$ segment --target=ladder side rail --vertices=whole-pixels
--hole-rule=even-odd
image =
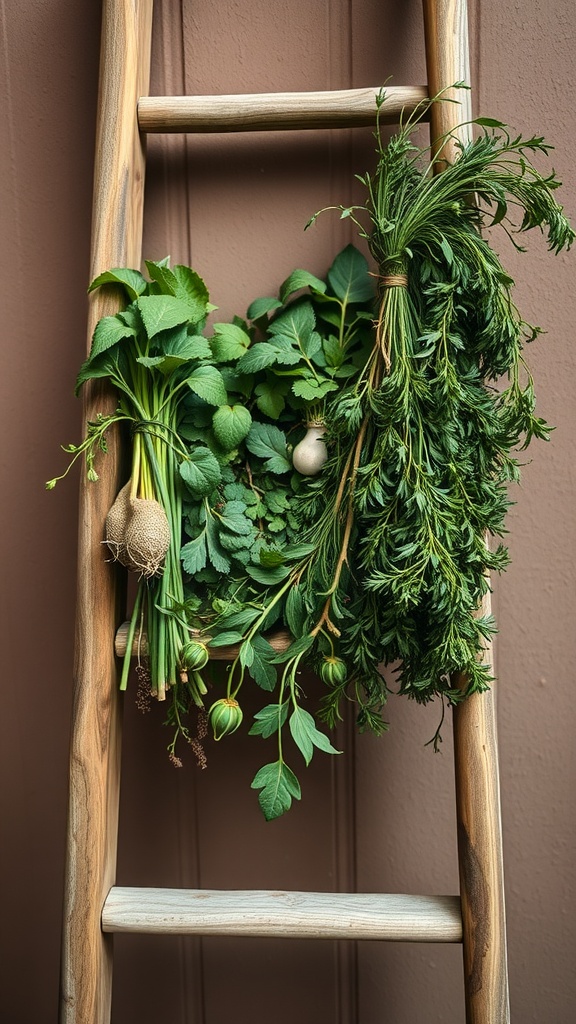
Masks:
[[[76,630],[67,853],[64,902],[60,1006],[60,1024],[108,1024],[110,1019],[112,974],[112,938],[101,931],[101,910],[115,877],[120,773],[120,714],[114,644],[121,595],[116,572],[102,555],[103,521],[118,489],[121,456],[118,437],[110,433],[108,454],[98,464],[99,481],[95,487],[82,476],[80,488]],[[104,0],[103,12],[90,265],[91,278],[113,266],[140,266],[144,183],[144,154],[138,131],[136,107],[138,97],[148,90],[153,0]],[[117,403],[111,389],[94,380],[84,387],[83,421],[113,412]],[[118,301],[107,288],[89,297],[88,346],[97,320],[118,310]]]
[[[489,692],[472,695],[454,709],[453,718],[458,852],[463,933],[464,980],[467,1024],[510,1024],[506,936],[502,835],[495,681]],[[427,75],[431,97],[455,82],[470,82],[467,6],[466,0],[423,0],[425,25]],[[431,109],[431,137],[432,143],[472,117],[470,92],[449,90],[448,94],[460,103],[436,103]],[[451,162],[458,158],[456,139],[451,137],[444,146],[441,154]],[[483,600],[479,615],[490,615],[491,602],[489,592]],[[471,136],[471,124],[460,130],[460,141],[465,143]],[[493,665],[493,644],[487,644],[485,658]]]

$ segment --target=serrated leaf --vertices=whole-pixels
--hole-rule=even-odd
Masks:
[[[326,283],[305,270],[295,269],[283,283],[280,288],[279,294],[281,303],[285,304],[288,298],[297,291],[305,287],[309,287],[322,293],[326,291]]]
[[[278,352],[272,345],[267,342],[259,342],[249,349],[238,362],[237,369],[240,373],[252,374],[274,364],[278,358]]]
[[[184,545],[181,549],[180,554],[183,566],[186,572],[193,576],[204,568],[207,563],[207,558],[206,535],[204,530],[198,537]]]
[[[344,302],[366,302],[374,299],[374,288],[368,272],[368,264],[366,258],[351,243],[336,257],[327,274],[329,283],[337,297]]]
[[[170,295],[153,295],[151,296],[139,296],[137,304],[147,336],[151,339],[161,332],[189,322],[190,312],[186,303],[180,299]]]
[[[295,775],[283,761],[279,760],[265,765],[256,774],[250,786],[254,789],[261,789],[259,796],[259,803],[266,820],[272,820],[280,816],[291,807],[293,797],[298,800],[302,797],[299,783]]]
[[[317,401],[321,395],[320,384],[312,377],[296,381],[292,384],[292,390],[296,397],[300,397],[309,402]]]
[[[191,390],[210,405],[219,406],[227,403],[227,393],[222,376],[218,370],[212,366],[200,366],[193,371],[187,379],[186,383]]]
[[[208,559],[214,568],[220,573],[226,574],[230,572],[231,564],[229,558],[220,543],[218,530],[212,517],[208,516],[206,524],[206,528]]]
[[[265,460],[265,468],[271,472],[279,474],[289,471],[291,467],[288,457],[285,434],[273,424],[253,423],[246,439],[246,446],[251,453]]]
[[[214,336],[211,340],[211,345],[214,358],[217,362],[235,362],[243,357],[251,344],[250,336],[241,328],[234,324],[220,323],[214,325]]]
[[[119,284],[124,288],[131,300],[138,298],[138,296],[146,292],[148,287],[148,283],[141,273],[137,270],[126,268],[116,268],[105,272],[97,276],[91,283],[88,289],[89,293],[101,286],[107,284]]]
[[[117,316],[107,316],[100,319],[96,326],[93,335],[91,348],[88,360],[89,363],[106,351],[125,339],[135,337],[136,333],[135,329],[125,323]]]
[[[217,441],[225,451],[232,451],[248,435],[252,422],[251,414],[246,407],[240,404],[234,405],[221,405],[214,414],[212,426]]]
[[[285,400],[279,389],[272,384],[266,383],[259,383],[254,390],[257,397],[256,402],[258,409],[271,419],[278,419],[285,407]]]
[[[220,482],[221,476],[220,466],[217,460],[207,447],[198,447],[192,451],[188,459],[179,464],[179,472],[188,489],[194,497],[198,498],[208,496]]]
[[[337,754],[342,752],[335,749],[326,735],[320,732],[316,727],[313,716],[304,709],[297,706],[290,717],[289,725],[291,734],[305,761],[306,765],[310,763],[315,746],[327,753]]]
[[[249,731],[249,735],[261,735],[264,739],[268,738],[279,731],[285,723],[287,717],[289,706],[289,701],[281,704],[271,704],[266,706],[254,715],[255,722]]]
[[[315,327],[315,316],[311,302],[306,300],[298,302],[291,306],[274,320],[269,327],[269,333],[271,337],[282,336],[290,340],[291,344],[300,347],[307,342]]]

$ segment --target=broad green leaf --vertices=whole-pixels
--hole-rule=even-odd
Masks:
[[[285,304],[288,298],[297,291],[305,287],[309,287],[322,293],[326,291],[326,283],[305,270],[295,269],[283,283],[280,288],[279,294],[281,302]]]
[[[281,307],[281,303],[278,299],[270,297],[264,297],[256,299],[252,302],[247,311],[247,319],[251,321],[255,321],[266,315],[268,312]]]
[[[154,295],[150,296],[141,296],[137,302],[147,336],[151,339],[161,332],[188,322],[190,318],[190,311],[188,305],[180,299],[170,295]]]
[[[188,387],[197,395],[209,404],[216,406],[225,405],[227,401],[227,393],[222,376],[218,370],[212,366],[200,366],[191,373],[187,380]]]
[[[251,344],[251,337],[236,324],[214,324],[214,336],[210,342],[214,358],[218,362],[229,362],[239,360],[246,352]]]
[[[321,396],[321,390],[318,382],[313,377],[308,377],[294,382],[292,386],[292,390],[295,395],[302,398],[308,402],[318,401]]]
[[[228,574],[230,570],[231,566],[230,559],[220,543],[218,530],[215,521],[210,515],[207,519],[206,528],[208,558],[213,567],[220,573]]]
[[[212,423],[212,427],[217,441],[225,451],[233,451],[249,432],[252,422],[252,418],[247,408],[239,403],[234,405],[222,405],[215,411]]]
[[[283,581],[290,574],[290,567],[283,565],[268,568],[258,565],[249,565],[245,568],[249,576],[256,581],[266,586],[270,586]]]
[[[194,497],[199,498],[209,495],[215,488],[221,480],[221,473],[219,464],[217,460],[207,447],[198,447],[192,451],[188,459],[179,464],[179,472],[188,489]]]
[[[328,272],[328,281],[334,292],[341,301],[352,302],[367,302],[374,298],[374,287],[368,272],[368,264],[366,259],[351,243],[337,256]]]
[[[259,802],[266,820],[271,820],[280,816],[291,807],[293,797],[298,800],[302,797],[299,783],[295,775],[283,761],[279,760],[277,762],[266,764],[258,771],[251,784],[252,789],[260,789]]]
[[[271,419],[278,419],[285,406],[285,400],[280,390],[272,383],[259,383],[254,390],[257,397],[256,402],[258,409]]]
[[[293,636],[297,637],[301,635],[306,623],[307,615],[305,604],[299,586],[293,586],[289,591],[286,601],[285,610],[285,614],[286,624]]]
[[[205,567],[207,563],[207,558],[206,535],[204,530],[197,538],[185,544],[181,549],[180,554],[183,566],[186,572],[193,576]]]
[[[341,753],[332,746],[327,736],[317,729],[312,715],[302,708],[296,707],[290,717],[289,725],[291,734],[307,765],[309,764],[313,755],[314,747],[333,754]]]
[[[276,348],[267,342],[259,342],[250,348],[237,363],[237,370],[241,373],[251,374],[261,370],[277,362],[278,357],[278,353]]]
[[[209,295],[207,287],[201,277],[187,266],[178,264],[173,269],[174,276],[179,284],[175,295],[185,301],[190,313],[190,319],[192,323],[199,323],[208,313],[216,308],[209,301]]]
[[[254,657],[253,662],[249,669],[249,673],[260,688],[270,692],[275,689],[277,682],[277,674],[276,669],[272,661],[275,652],[270,643],[262,636],[257,634],[252,640],[252,645],[254,652]]]
[[[85,382],[91,379],[110,377],[117,368],[118,360],[117,355],[110,351],[102,354],[93,360],[88,358],[82,365],[77,376],[75,386],[75,394],[78,395],[80,389]]]
[[[311,301],[305,300],[298,302],[291,306],[271,323],[269,330],[271,336],[283,336],[290,339],[291,343],[299,347],[308,340],[315,327],[315,316]]]
[[[285,435],[279,428],[272,424],[257,423],[253,422],[246,439],[246,445],[251,453],[265,460],[265,468],[271,472],[277,474],[287,472],[292,468],[288,456]]]
[[[100,319],[95,328],[92,339],[92,343],[89,358],[89,362],[125,339],[135,337],[136,333],[134,329],[126,324],[116,316],[108,316]]]
[[[249,669],[253,664],[255,653],[254,649],[250,641],[247,639],[243,641],[240,647],[239,654],[239,658],[241,666]]]
[[[287,701],[281,704],[271,704],[266,706],[254,715],[255,722],[249,731],[249,735],[260,735],[265,739],[280,731],[286,720],[290,703]]]
[[[237,631],[226,630],[211,638],[209,646],[215,648],[225,646],[232,646],[242,642],[243,638],[243,634]]]
[[[243,629],[252,624],[261,612],[256,608],[244,608],[238,611],[235,611],[222,617],[220,624],[223,629],[231,629],[235,627]],[[242,639],[242,634],[239,634],[240,640]]]
[[[296,656],[304,653],[313,645],[315,638],[310,634],[306,634],[295,639],[286,650],[275,655],[273,660],[275,664],[281,664],[291,659]]]
[[[88,293],[103,285],[108,284],[119,284],[123,286],[128,295],[131,300],[137,299],[139,295],[145,293],[148,286],[148,282],[139,271],[127,268],[117,268],[105,272],[96,277],[89,286]]]
[[[187,318],[191,324],[197,325],[204,319],[209,311],[213,308],[209,302],[209,295],[205,284],[196,272],[185,266],[177,265],[172,271],[164,261],[158,263],[147,260],[146,266],[151,277],[157,284],[162,294],[174,296],[185,304],[188,312]]]

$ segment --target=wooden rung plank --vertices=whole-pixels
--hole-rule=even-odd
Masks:
[[[103,932],[116,932],[274,937],[351,939],[427,942],[459,942],[463,939],[459,896],[421,896],[398,894],[348,894],[323,892],[192,890],[122,887],[113,887],[105,902],[102,915]]]
[[[267,635],[266,639],[277,653],[287,650],[292,640],[290,633],[286,630],[282,629]],[[220,661],[228,661],[233,660],[237,657],[239,650],[239,644],[209,648],[209,655],[211,660]],[[120,625],[115,635],[114,650],[117,657],[123,658],[126,652],[126,647],[130,623],[126,621]],[[134,637],[132,648],[132,657],[146,657],[148,653],[148,644],[146,632]],[[192,638],[208,643],[211,638],[208,634],[191,635]]]
[[[342,128],[375,124],[376,100],[380,87],[336,91],[205,96],[142,97],[138,103],[138,122],[140,130],[146,133],[204,133],[260,131],[300,129]],[[398,123],[402,115],[410,113],[428,97],[427,87],[387,87],[384,103],[381,109],[381,122],[389,124]]]

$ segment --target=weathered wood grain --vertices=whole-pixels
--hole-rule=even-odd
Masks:
[[[472,696],[454,710],[454,739],[460,883],[462,907],[466,1013],[467,1024],[508,1024],[510,1019],[508,985],[499,772],[495,693],[494,683],[491,692]],[[470,83],[469,55],[466,0],[424,0],[429,93],[435,95],[447,86],[460,81]],[[445,94],[459,103],[434,103],[431,110],[431,137],[433,142],[451,133],[437,154],[451,163],[458,157],[457,139],[464,143],[471,138],[471,126],[455,127],[472,119],[470,92],[451,89]],[[479,611],[481,615],[490,614],[490,597],[488,593]],[[485,654],[487,663],[494,664],[491,644]],[[463,685],[465,681],[456,679],[456,685]]]
[[[98,462],[99,482],[94,484],[82,479],[80,498],[74,706],[70,763],[70,785],[61,982],[61,1024],[109,1024],[112,970],[110,936],[103,936],[100,925],[101,907],[115,875],[120,767],[119,706],[113,643],[119,608],[119,592],[115,572],[105,558],[102,547],[104,519],[118,488],[120,459],[117,437],[109,437],[109,453]],[[144,159],[137,126],[136,107],[138,97],[148,90],[152,0],[104,0],[103,9],[99,115],[97,129],[90,278],[113,266],[140,266],[144,171]],[[84,416],[87,421],[115,409],[115,397],[99,382],[84,387]],[[118,309],[113,296],[97,292],[90,298],[88,334],[89,344],[97,319]]]
[[[140,129],[147,133],[199,133],[263,131],[295,129],[299,130],[361,126],[375,124],[376,97],[381,87],[315,92],[201,96],[143,97],[138,103],[138,117]],[[424,86],[386,87],[386,98],[381,110],[381,123],[397,123],[402,113],[412,112],[429,94]]]
[[[239,654],[239,644],[219,647],[209,648],[210,660],[227,661],[233,660]],[[292,639],[287,630],[278,630],[267,636],[268,641],[275,651],[280,652],[287,649]],[[115,652],[118,658],[123,658],[125,654],[129,627],[129,622],[124,622],[117,630],[115,640]],[[143,634],[134,638],[132,649],[132,657],[140,656],[145,657],[148,652],[147,635]],[[210,638],[209,634],[199,634],[193,638],[200,641],[209,642]]]
[[[424,942],[460,942],[462,935],[460,903],[458,896],[427,896],[396,894],[359,894],[322,892],[194,890],[113,887],[106,900],[102,916],[102,926],[105,932],[123,932],[305,938],[360,939]]]

